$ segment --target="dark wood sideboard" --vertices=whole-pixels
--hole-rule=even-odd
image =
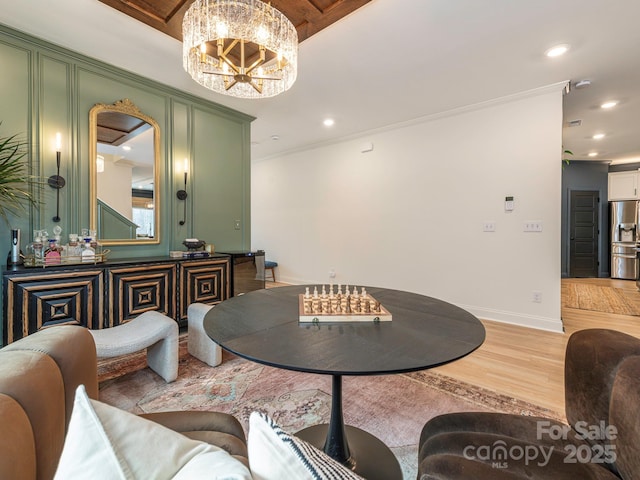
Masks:
[[[120,260],[112,260],[96,264],[64,265],[52,265],[41,267],[5,269],[3,273],[3,346],[46,327],[63,324],[78,324],[93,329],[109,328],[124,323],[146,311],[158,311],[174,319],[183,327],[187,322],[187,309],[190,303],[198,302],[213,305],[230,297],[230,259],[229,255],[215,254],[209,257],[188,259],[166,257]]]

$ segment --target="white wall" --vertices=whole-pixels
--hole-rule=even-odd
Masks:
[[[98,173],[97,190],[97,195],[99,199],[117,211],[131,221],[133,216],[132,207],[132,193],[131,189],[132,181],[132,169],[131,165],[119,165],[114,163],[115,157],[109,154],[101,153],[104,158],[104,172]]]
[[[266,258],[278,261],[279,281],[294,283],[334,283],[383,286],[421,293],[454,303],[483,318],[560,331],[560,240],[562,92],[559,84],[534,91],[376,132],[337,143],[257,161],[252,164],[252,247],[266,250]],[[523,233],[524,221],[543,221],[543,233]],[[503,208],[507,195],[515,196],[515,210],[507,214]],[[496,222],[496,232],[487,233],[481,230],[485,221]],[[362,145],[372,142],[375,150],[361,154]],[[542,292],[542,303],[533,303],[533,291]],[[330,280],[329,270],[335,269],[336,277]]]

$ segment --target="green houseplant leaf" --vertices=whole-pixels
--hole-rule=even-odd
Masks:
[[[573,156],[573,152],[569,150],[565,149],[563,151],[563,162],[567,165],[571,164],[570,163],[570,159],[566,157],[569,155]]]
[[[33,187],[39,188],[43,184],[37,178],[29,174],[26,159],[28,152],[28,145],[16,135],[6,137],[0,137],[0,215],[10,229],[9,215],[17,216],[22,213],[26,213],[29,206],[38,207],[39,204],[33,192]]]

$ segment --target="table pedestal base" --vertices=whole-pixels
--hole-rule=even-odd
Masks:
[[[402,472],[399,464],[393,452],[379,439],[366,431],[349,425],[345,426],[351,458],[349,460],[355,463],[354,472],[368,480],[402,480]],[[328,424],[322,424],[306,428],[296,433],[296,436],[322,450],[327,438]]]

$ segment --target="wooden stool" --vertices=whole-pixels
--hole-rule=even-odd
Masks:
[[[269,270],[272,278],[273,282],[276,282],[275,271],[274,269],[278,266],[278,263],[273,261],[265,261],[265,281],[266,279],[266,271]]]

